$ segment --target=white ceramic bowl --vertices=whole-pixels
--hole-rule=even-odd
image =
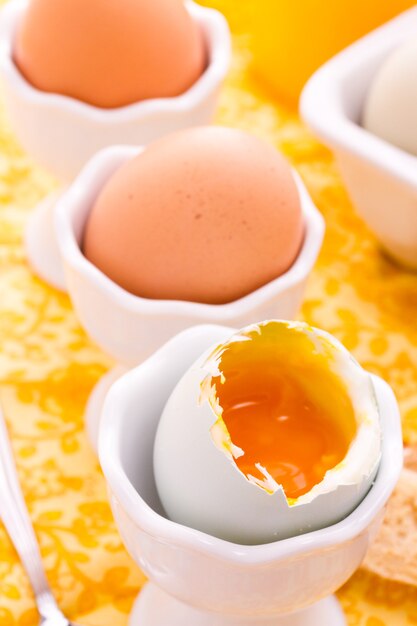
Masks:
[[[369,493],[353,513],[336,525],[296,537],[265,545],[253,546],[236,545],[170,521],[165,517],[157,494],[153,472],[153,444],[159,420],[166,401],[179,379],[200,354],[214,343],[222,342],[233,333],[233,328],[202,326],[189,329],[174,338],[140,366],[132,370],[113,385],[107,397],[102,416],[99,446],[100,461],[109,487],[112,509],[124,542],[132,557],[153,583],[140,597],[131,623],[139,626],[182,626],[187,623],[196,626],[256,626],[338,626],[346,623],[334,600],[328,600],[293,617],[280,617],[280,615],[303,609],[335,592],[358,568],[380,523],[385,505],[399,477],[403,456],[400,418],[397,403],[389,386],[378,377],[373,379],[383,429],[383,448],[381,465],[375,482]]]
[[[80,248],[85,223],[95,199],[110,176],[124,163],[139,153],[140,149],[129,147],[112,147],[95,156],[59,200],[54,211],[55,223],[55,233],[64,267],[66,284],[81,323],[92,338],[119,362],[127,365],[139,363],[167,340],[183,329],[200,323],[229,323],[242,328],[257,319],[281,318],[293,319],[300,305],[306,281],[314,265],[322,243],[324,232],[324,222],[322,216],[314,206],[301,181],[297,178],[306,228],[306,234],[303,246],[297,259],[287,273],[240,299],[227,304],[213,305],[181,301],[144,299],[131,294],[116,284],[85,258]]]
[[[343,177],[357,210],[389,253],[403,264],[417,269],[417,158],[373,135],[360,126],[362,112],[366,95],[371,82],[381,64],[391,52],[403,42],[417,36],[417,7],[409,10],[368,35],[333,58],[314,74],[303,90],[300,107],[301,115],[313,131],[334,152]]]
[[[199,80],[186,92],[179,97],[148,100],[124,107],[113,109],[101,109],[62,95],[43,92],[30,85],[14,65],[12,52],[16,28],[27,6],[28,0],[10,0],[1,11],[0,24],[0,73],[8,113],[19,140],[29,154],[64,182],[72,180],[86,162],[100,149],[113,144],[144,145],[168,133],[182,128],[209,123],[214,112],[219,89],[229,67],[230,55],[230,36],[226,20],[219,12],[202,7],[189,1],[185,4],[193,18],[201,27],[208,44],[209,54],[209,65]]]

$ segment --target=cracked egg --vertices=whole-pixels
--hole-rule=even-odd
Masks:
[[[200,358],[179,381],[165,407],[158,427],[154,451],[154,469],[157,488],[164,509],[171,520],[235,543],[250,544],[266,543],[327,527],[340,521],[355,509],[370,489],[378,468],[381,452],[380,420],[371,378],[340,343],[330,335],[300,322],[268,321],[244,329]]]

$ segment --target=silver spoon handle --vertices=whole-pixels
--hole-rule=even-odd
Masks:
[[[35,595],[40,614],[45,617],[58,610],[47,580],[42,563],[41,556],[38,544],[20,486],[6,424],[3,413],[0,407],[0,517],[28,575]]]

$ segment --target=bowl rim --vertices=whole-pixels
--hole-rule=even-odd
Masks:
[[[104,170],[109,170],[113,164],[113,169],[144,151],[147,147],[113,146],[103,150],[94,156],[56,204],[55,215],[55,230],[61,254],[65,264],[81,275],[98,290],[110,297],[115,304],[126,310],[145,315],[164,315],[183,316],[210,321],[232,320],[248,313],[298,284],[307,277],[316,261],[323,241],[325,226],[323,217],[313,203],[299,175],[294,171],[295,180],[299,191],[302,209],[306,226],[306,230],[302,247],[296,260],[287,272],[263,286],[243,297],[225,304],[209,304],[177,300],[157,300],[140,297],[130,293],[115,283],[89,261],[82,253],[75,234],[72,222],[72,216],[83,199],[85,190],[91,187]]]
[[[156,512],[144,501],[129,479],[123,468],[123,462],[119,455],[120,445],[120,420],[115,419],[125,398],[147,368],[167,359],[170,353],[175,355],[179,344],[185,340],[191,342],[201,333],[211,334],[222,330],[233,333],[235,329],[210,325],[199,325],[181,332],[165,344],[143,363],[130,371],[113,384],[107,396],[102,416],[99,441],[99,460],[111,493],[111,498],[116,501],[134,525],[157,540],[172,544],[186,550],[221,559],[232,564],[250,566],[270,563],[327,549],[352,541],[369,527],[384,507],[399,478],[403,463],[403,448],[399,408],[394,395],[388,384],[380,378],[370,374],[379,406],[385,414],[383,418],[382,456],[379,470],[372,487],[364,499],[352,513],[340,522],[332,526],[287,539],[260,545],[240,545],[229,542],[169,520]]]
[[[368,62],[372,62],[375,56],[383,50],[388,51],[414,34],[417,26],[417,5],[407,10],[357,41],[343,50],[328,61],[314,73],[305,86],[300,97],[300,114],[309,127],[326,143],[337,150],[349,153],[369,163],[413,189],[417,188],[417,157],[373,134],[349,118],[346,110],[347,86],[359,76]]]
[[[4,81],[18,93],[20,97],[35,107],[59,110],[72,116],[84,119],[91,123],[98,123],[104,126],[122,123],[144,121],[158,114],[185,114],[207,99],[223,80],[229,69],[231,53],[231,39],[228,24],[223,15],[217,10],[201,6],[190,0],[186,0],[185,5],[192,17],[202,28],[205,32],[209,50],[209,62],[204,72],[188,90],[178,96],[173,97],[148,99],[120,107],[107,109],[98,107],[65,95],[52,92],[44,92],[31,85],[19,71],[13,60],[13,44],[16,27],[30,0],[11,0],[0,10],[0,29],[2,40],[0,47],[0,71]]]

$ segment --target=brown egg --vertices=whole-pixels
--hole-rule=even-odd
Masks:
[[[303,239],[304,225],[298,192],[290,168],[282,156],[271,146],[244,132],[220,127],[202,127],[179,132],[155,142],[140,155],[120,168],[104,187],[91,210],[84,237],[84,252],[86,257],[116,283],[136,295],[153,299],[185,300],[206,303],[226,303],[242,297],[286,272],[297,257]]]
[[[206,64],[206,51],[202,33],[185,8],[182,0],[31,0],[16,36],[14,59],[20,71],[31,84],[40,90],[66,95],[102,108],[119,107],[150,98],[177,96],[190,88],[203,72]]]

